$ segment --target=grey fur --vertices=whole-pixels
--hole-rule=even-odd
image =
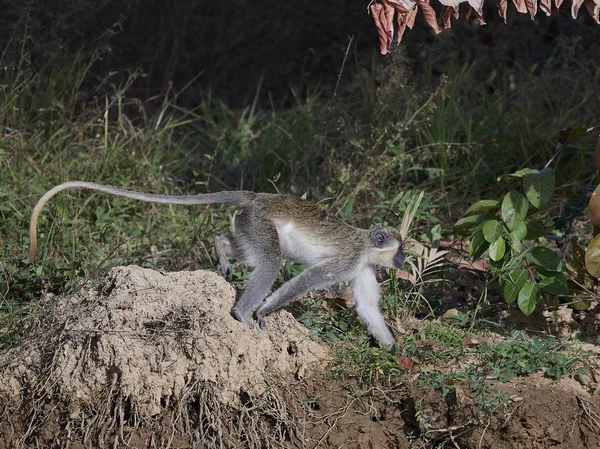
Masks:
[[[351,281],[357,313],[374,337],[384,345],[391,345],[396,341],[386,324],[378,306],[379,292],[376,276],[376,265],[402,269],[404,258],[400,233],[396,229],[379,225],[367,230],[353,227],[328,214],[313,203],[292,196],[242,191],[219,192],[206,194],[178,196],[146,194],[99,184],[75,181],[61,184],[48,191],[36,204],[30,222],[30,258],[34,258],[37,248],[37,221],[42,208],[51,197],[63,190],[73,188],[89,189],[148,202],[191,205],[196,204],[229,203],[242,206],[234,216],[230,233],[215,238],[215,246],[221,271],[227,278],[231,279],[230,257],[241,260],[254,268],[248,280],[247,286],[231,312],[241,322],[252,327],[251,314],[256,312],[257,321],[262,328],[266,325],[265,316],[283,307],[310,290],[326,288],[338,282]],[[280,271],[282,254],[310,266],[303,273],[287,282],[269,296],[270,290]]]

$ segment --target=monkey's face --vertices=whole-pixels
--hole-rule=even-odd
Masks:
[[[400,269],[403,268],[405,261],[405,255],[402,247],[403,243],[399,231],[394,228],[377,225],[371,229],[370,234],[373,252],[373,260],[377,265]]]

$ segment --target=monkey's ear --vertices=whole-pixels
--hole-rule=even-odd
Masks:
[[[379,248],[383,248],[386,242],[387,238],[387,237],[386,233],[379,231],[377,231],[372,233],[372,240],[375,247]]]

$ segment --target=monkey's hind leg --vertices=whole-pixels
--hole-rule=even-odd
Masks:
[[[265,316],[272,312],[281,308],[292,302],[295,298],[304,294],[311,290],[317,290],[329,287],[337,281],[339,281],[339,276],[336,275],[336,270],[329,266],[322,265],[309,268],[296,277],[287,282],[266,299],[265,303],[256,311],[257,320],[261,328],[266,328]]]
[[[239,252],[246,263],[255,268],[250,275],[245,289],[232,310],[233,316],[243,323],[251,327],[255,326],[249,317],[269,293],[273,284],[277,278],[281,267],[281,254],[277,229],[270,221],[256,216],[251,218],[245,212],[235,216],[235,230],[236,234],[231,241],[234,252]],[[252,225],[249,223],[253,220]]]
[[[217,255],[219,263],[219,270],[223,276],[227,281],[232,281],[232,270],[231,266],[229,262],[229,257],[233,255],[233,250],[229,236],[220,235],[215,238],[215,248]]]
[[[235,318],[252,328],[254,327],[254,323],[250,319],[251,314],[268,294],[279,273],[279,264],[272,264],[267,262],[256,267],[249,277],[246,288],[237,302],[232,311]]]

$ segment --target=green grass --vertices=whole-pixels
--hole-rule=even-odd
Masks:
[[[431,75],[440,66],[434,54],[412,73],[402,68],[406,60],[401,51],[387,61],[372,60],[370,77],[350,81],[335,101],[321,98],[319,90],[310,90],[294,107],[279,110],[274,100],[269,108],[259,106],[260,85],[253,101],[245,107],[234,109],[205,91],[197,107],[184,109],[178,103],[194,85],[194,78],[184,90],[145,100],[132,97],[130,89],[143,75],[136,71],[120,83],[110,75],[93,83],[95,66],[105,55],[98,41],[73,50],[49,44],[46,59],[32,61],[23,37],[16,36],[2,57],[7,68],[0,73],[0,125],[4,131],[0,140],[0,314],[13,324],[29,313],[27,309],[47,291],[57,293],[78,289],[115,264],[134,263],[150,267],[172,269],[211,267],[216,263],[211,245],[215,234],[227,227],[229,209],[151,205],[89,192],[66,191],[53,199],[41,215],[39,258],[34,262],[25,261],[28,243],[27,228],[32,205],[50,187],[67,180],[87,180],[156,193],[189,193],[242,188],[305,195],[356,226],[369,226],[376,222],[398,225],[411,192],[425,190],[426,194],[416,219],[417,235],[426,237],[435,223],[444,234],[466,205],[497,189],[496,176],[524,166],[540,167],[551,155],[556,132],[565,127],[591,124],[600,111],[598,96],[600,69],[591,61],[580,61],[571,49],[579,44],[574,41],[560,42],[544,71],[528,62],[507,69],[501,60],[496,67],[504,76],[482,79],[475,67],[444,59],[443,78]],[[581,190],[582,182],[590,172],[590,140],[583,139],[564,153],[559,176],[559,194],[567,196]],[[317,333],[333,339],[353,328],[346,315],[328,329],[331,316],[304,318],[323,327]],[[397,317],[406,304],[385,300],[386,308]],[[400,292],[404,287],[391,280],[391,292]],[[352,72],[360,69],[358,57],[347,69]],[[554,88],[565,76],[570,82]]]

